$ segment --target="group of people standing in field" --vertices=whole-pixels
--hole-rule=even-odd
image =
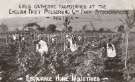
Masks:
[[[67,35],[62,36],[63,44],[62,46],[64,46],[62,51],[70,50],[71,53],[73,53],[77,51],[77,52],[80,51],[80,46],[81,48],[86,46],[83,46],[88,43],[89,43],[89,46],[96,47],[97,47],[97,43],[99,42],[94,39],[89,41],[85,41],[85,40],[84,36],[82,36],[78,35],[78,36],[70,34],[65,34]],[[50,46],[49,43],[53,44],[57,44],[57,40],[58,42],[59,40],[57,37],[57,35],[53,34],[54,35],[48,38],[46,35],[42,34],[38,34],[36,37],[38,38],[34,40],[33,38],[33,43],[31,43],[32,46],[34,42],[35,48],[35,52],[39,53],[39,54],[41,58],[41,60],[40,58],[42,64],[43,66],[45,62],[45,58],[46,56],[44,55],[50,55],[49,48],[50,50]],[[116,48],[115,44],[113,43],[111,39],[108,39],[108,41],[105,41],[104,45],[100,47],[99,46],[99,50],[101,48],[103,48],[105,51],[106,52],[101,54],[106,55],[107,59],[108,58],[110,59],[105,62],[106,64],[107,62],[106,66],[110,66],[108,64],[110,61],[111,63],[113,58],[115,59],[117,57]],[[13,42],[17,42],[18,40],[21,44],[21,41],[23,44],[23,41],[27,42],[27,39],[32,37],[28,37],[28,35],[11,34],[10,37],[12,41]],[[51,47],[53,47],[52,45]],[[83,50],[82,51],[83,53]]]
[[[64,43],[63,46],[64,44],[64,49],[63,50],[65,50],[65,48],[71,49],[69,50],[72,52],[74,52],[80,48],[78,47],[82,47],[82,45],[79,45],[78,42],[80,41],[84,41],[83,38],[84,40],[83,36],[75,36],[70,34],[66,34],[64,38],[67,43],[68,44]],[[41,55],[42,58],[43,54],[48,54],[49,49],[48,41],[46,40],[45,39],[46,36],[45,36],[41,34],[39,34],[43,36],[39,37],[38,35],[38,40],[36,42],[36,52],[39,52]],[[111,41],[111,39],[109,39],[108,42],[105,43],[105,46],[102,47],[106,50],[106,56],[111,58],[116,57],[116,50],[115,46]],[[12,34],[14,35],[11,35],[13,41],[19,40],[20,41],[24,41],[25,40],[25,36],[21,35],[17,36],[17,34]],[[52,36],[50,41],[49,39],[50,42],[49,43],[51,42],[52,43],[56,43],[57,38],[55,34],[53,38]],[[92,46],[96,46],[92,43],[94,40],[92,40],[90,45]],[[83,44],[85,44],[84,42]]]
[[[66,42],[67,40],[68,44],[65,46],[69,46],[68,47],[72,52],[76,51],[79,47],[78,43],[76,42],[81,41],[82,41],[83,38],[84,40],[83,36],[76,36],[68,34],[67,35],[66,34],[64,38]],[[38,42],[36,46],[36,51],[38,51],[42,53],[43,55],[43,51],[41,50],[45,50],[46,54],[48,51],[48,47],[47,49],[48,45],[48,41],[46,40],[45,39],[46,36],[43,35],[42,37],[38,37]],[[112,40],[107,40],[109,41],[105,43],[107,44],[104,45],[106,45],[107,55],[109,57],[115,57],[116,56],[116,52],[115,45],[110,41]],[[13,41],[19,40],[20,41],[24,41],[25,39],[25,35],[13,34],[12,33],[11,37]],[[52,43],[56,42],[57,37],[51,37],[51,41]],[[92,42],[95,40],[90,41]],[[92,44],[91,44],[91,45],[95,46]],[[55,34],[54,36],[56,36]]]

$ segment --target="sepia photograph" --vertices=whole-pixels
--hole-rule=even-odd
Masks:
[[[2,19],[0,21],[0,63],[0,74],[1,82],[128,82],[127,80],[133,80],[135,76],[135,71],[134,67],[135,63],[134,58],[135,58],[134,53],[134,44],[135,38],[134,40],[135,32],[134,26],[135,18],[135,11],[117,11],[124,14],[94,14],[97,13],[93,11],[93,14],[83,15],[56,16],[40,17],[23,17],[25,18],[18,17]]]
[[[108,1],[104,0],[92,2],[88,0],[82,1],[84,0],[54,0],[50,1],[46,0],[39,1],[35,0],[14,0],[16,1],[8,0],[0,1],[0,82],[135,82],[135,27],[135,8],[133,4],[134,0],[128,2],[124,0],[116,1],[117,0],[111,1],[113,0]],[[7,7],[7,3],[10,3]]]

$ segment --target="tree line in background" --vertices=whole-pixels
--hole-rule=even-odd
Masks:
[[[31,31],[46,32],[52,33],[56,32],[60,32],[60,30],[58,30],[56,25],[54,24],[50,24],[45,28],[46,27],[42,27],[38,24],[34,22],[33,23],[29,23],[24,25],[23,29],[19,30],[21,29],[17,28],[16,27],[15,31],[22,31],[23,30],[27,31]],[[100,28],[96,30],[94,26],[92,24],[91,26],[92,30],[88,30],[87,28],[88,26],[87,25],[83,25],[82,28],[81,30],[80,28],[80,32],[88,32],[92,31],[95,32],[93,31],[98,32],[114,32],[112,30],[108,28],[109,29],[104,28]],[[3,23],[0,25],[0,32],[5,32],[9,31],[9,29],[7,25]],[[66,31],[67,32],[72,32],[73,31],[73,27],[71,26],[69,26],[65,28],[61,31],[64,32]],[[119,27],[118,25],[117,32],[123,32],[125,28],[124,29],[124,25],[120,25]]]

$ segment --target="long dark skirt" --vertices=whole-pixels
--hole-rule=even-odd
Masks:
[[[120,70],[124,69],[123,68],[123,64],[122,66],[121,61],[118,57],[113,57],[115,58],[107,58],[107,59],[104,63],[105,67],[104,76],[107,77],[108,77],[120,80],[121,78],[122,80],[123,74]]]

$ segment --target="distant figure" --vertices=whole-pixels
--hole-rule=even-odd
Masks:
[[[107,43],[107,56],[110,57],[116,57],[116,50],[114,44],[110,43]]]
[[[41,58],[42,64],[44,64],[44,54],[48,54],[48,47],[47,42],[43,40],[43,37],[41,37],[41,38],[36,45],[36,51],[40,53],[42,60]]]
[[[92,40],[91,45],[93,47],[95,47],[95,42],[97,41]]]
[[[24,41],[25,39],[24,35],[19,35],[19,39],[20,41]]]
[[[19,40],[20,41],[24,41],[25,39],[24,35],[20,35],[14,34],[12,36],[12,40],[15,41]]]
[[[70,46],[69,47],[72,52],[76,51],[78,49],[78,45],[74,42],[73,41],[73,37],[68,35],[66,36],[68,43],[69,41]]]
[[[56,35],[52,35],[51,40],[52,44],[56,43]]]
[[[14,34],[13,33],[12,38],[14,41],[17,40],[17,36],[18,35]]]

